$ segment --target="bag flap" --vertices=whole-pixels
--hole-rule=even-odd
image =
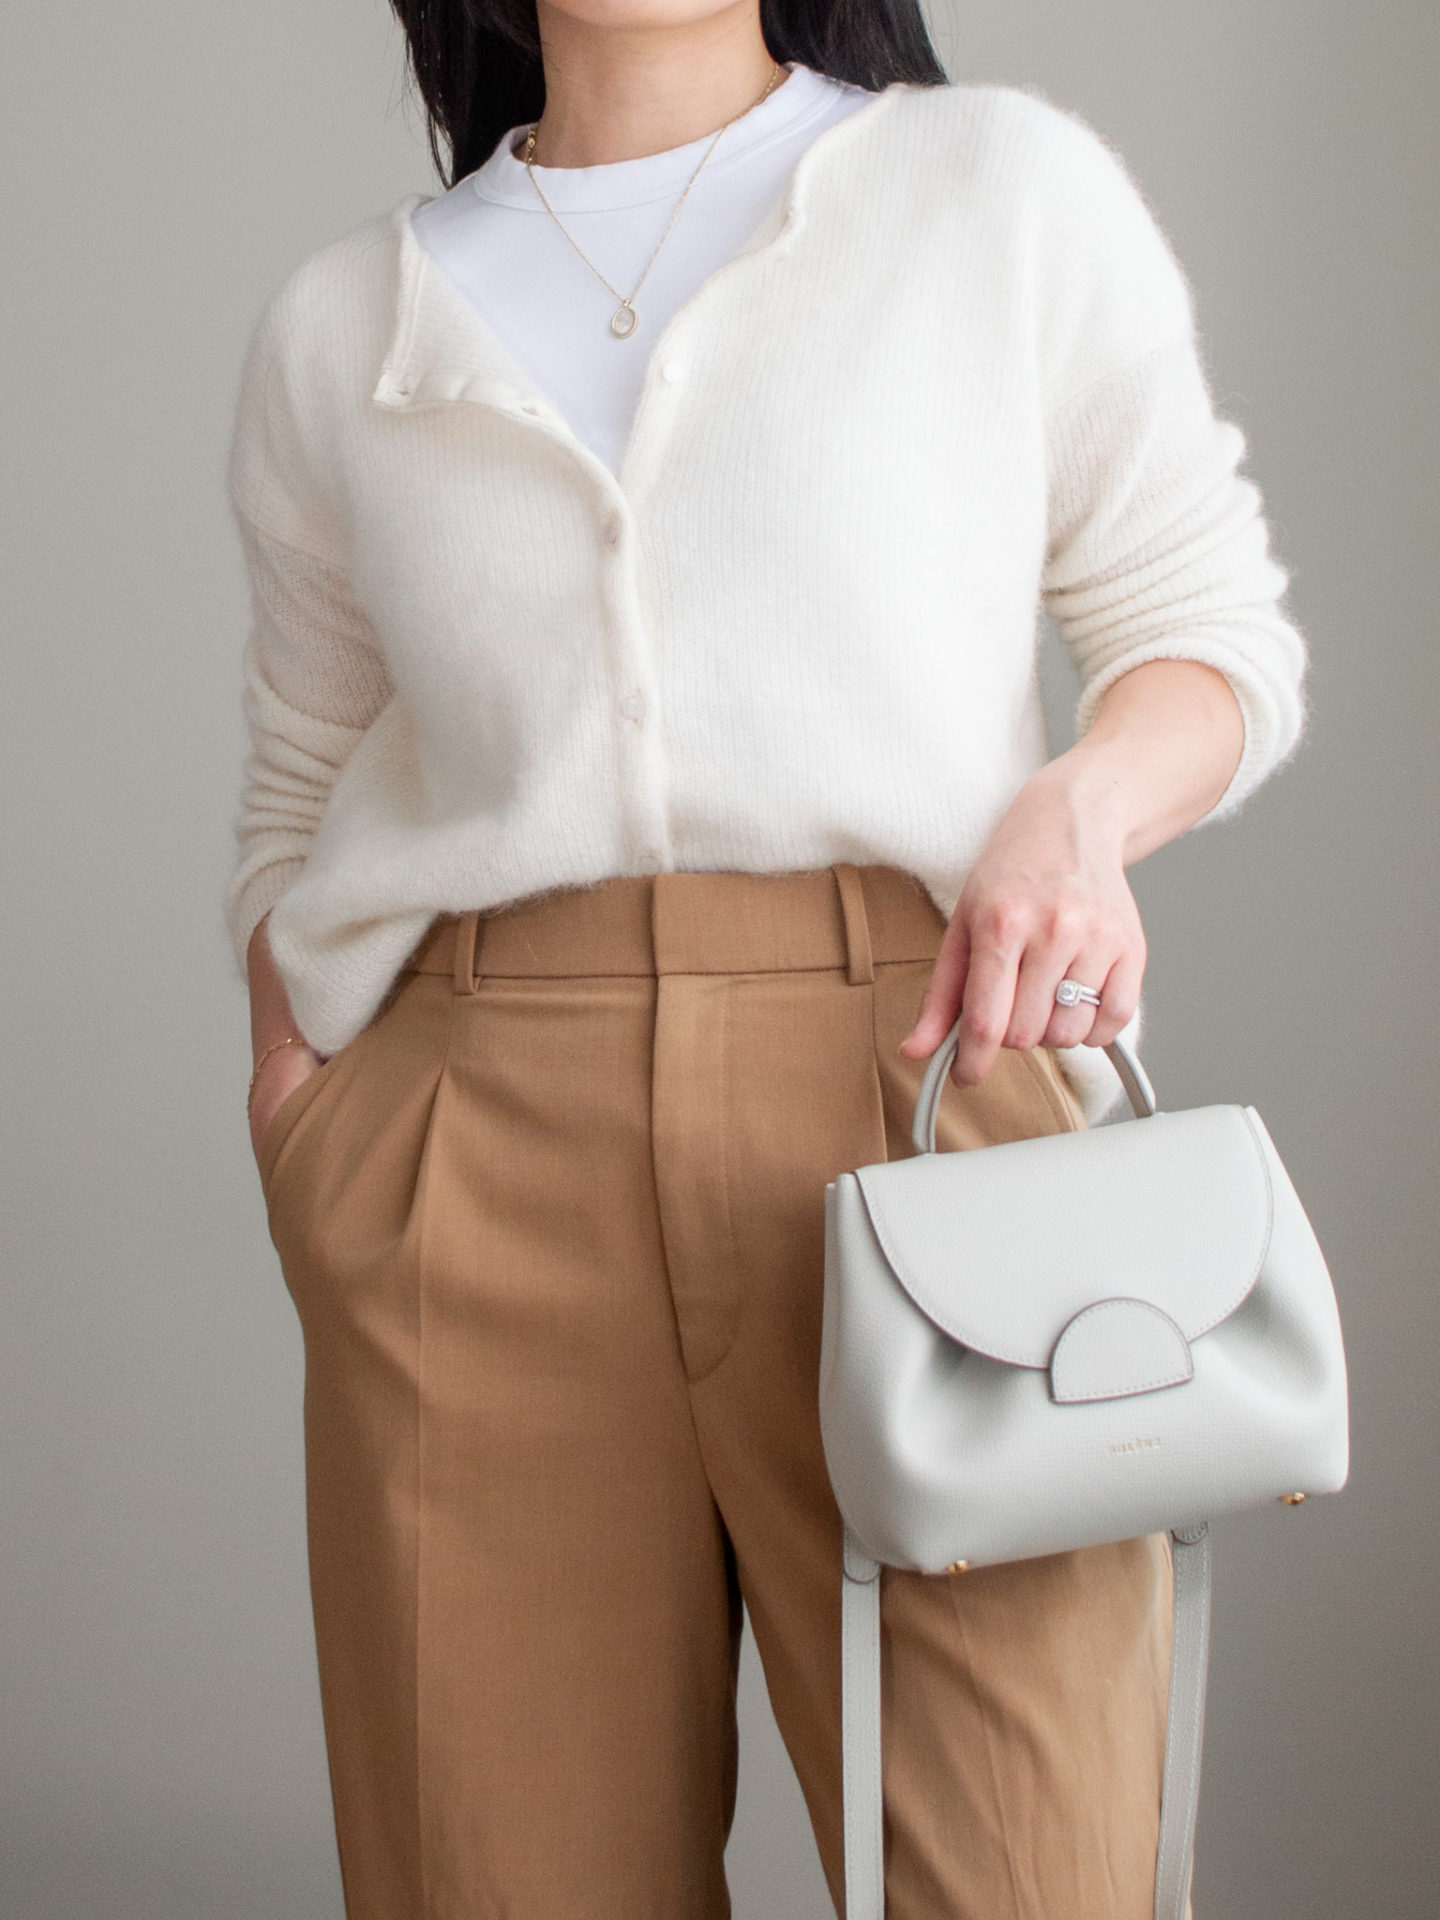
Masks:
[[[955,1341],[997,1360],[1034,1368],[1046,1368],[1058,1338],[1077,1313],[1102,1300],[1132,1298],[1157,1306],[1192,1341],[1230,1316],[1252,1290],[1269,1246],[1272,1200],[1268,1165],[1247,1108],[1229,1105],[1183,1110],[1081,1132],[1042,1136],[987,1148],[918,1155],[857,1170],[857,1178],[878,1241],[896,1277],[919,1309]]]

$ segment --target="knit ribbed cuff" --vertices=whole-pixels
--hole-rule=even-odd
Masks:
[[[276,860],[261,867],[230,893],[226,901],[225,916],[240,977],[248,982],[248,949],[255,927],[294,883],[305,865],[304,857]]]
[[[1299,739],[1304,719],[1299,696],[1286,689],[1283,699],[1274,679],[1261,673],[1237,651],[1217,641],[1172,636],[1139,647],[1111,663],[1085,686],[1076,710],[1077,739],[1090,729],[1107,690],[1127,673],[1153,660],[1189,660],[1214,668],[1227,680],[1240,708],[1244,726],[1244,743],[1240,760],[1221,798],[1195,823],[1196,827],[1223,819],[1236,812],[1253,791],[1290,755]]]

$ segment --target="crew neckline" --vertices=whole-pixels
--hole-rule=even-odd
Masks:
[[[681,189],[715,135],[712,131],[687,144],[627,160],[574,168],[534,168],[552,207],[565,212],[607,211],[661,201]],[[790,77],[730,125],[705,171],[718,176],[775,141],[795,135],[832,105],[838,94],[864,91],[795,62],[784,63]],[[507,131],[487,160],[467,177],[476,196],[494,203],[544,214],[525,166],[511,148],[529,124],[524,123]]]

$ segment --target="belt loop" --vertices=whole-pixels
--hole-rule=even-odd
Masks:
[[[479,911],[473,909],[465,912],[456,919],[455,932],[453,979],[455,995],[472,995],[476,992],[475,964],[479,915]]]
[[[869,984],[874,980],[873,957],[861,876],[857,868],[848,862],[832,866],[839,892],[846,937],[848,977],[850,984]]]

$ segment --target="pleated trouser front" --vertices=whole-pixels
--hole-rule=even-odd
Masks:
[[[840,1171],[905,1154],[922,1064],[901,1058],[945,923],[915,880],[889,867],[840,867],[796,874],[670,873],[548,894],[498,913],[439,918],[367,1028],[286,1098],[262,1140],[261,1169],[272,1237],[303,1328],[310,1571],[327,1742],[348,1920],[719,1920],[729,1912],[722,1858],[736,1791],[735,1675],[742,1608],[748,1609],[778,1724],[799,1775],[837,1912],[841,1913],[840,1524],[824,1465],[817,1417],[824,1185]],[[1170,1573],[1163,1541],[1149,1538],[954,1576],[883,1575],[885,1760],[888,1920],[1145,1920],[1150,1908],[1163,1745]],[[944,1091],[939,1146],[969,1148],[1084,1124],[1051,1053],[1005,1053],[980,1089]]]

